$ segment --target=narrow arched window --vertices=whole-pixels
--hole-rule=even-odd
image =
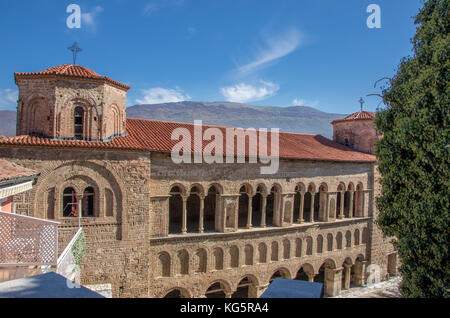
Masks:
[[[78,216],[77,212],[77,208],[76,191],[72,188],[66,188],[63,192],[63,217],[76,217]]]
[[[85,217],[93,217],[94,215],[94,189],[91,187],[87,187],[89,188],[86,188],[83,194],[82,205],[82,216]]]
[[[74,113],[74,133],[75,139],[79,140],[83,139],[83,125],[84,115],[84,111],[82,107],[76,107]]]

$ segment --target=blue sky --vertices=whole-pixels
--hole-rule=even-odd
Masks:
[[[131,86],[128,96],[128,105],[184,100],[201,101],[234,101],[257,105],[291,106],[296,105],[312,106],[326,112],[349,113],[359,110],[359,98],[363,95],[366,101],[364,109],[374,111],[379,102],[377,98],[364,96],[380,92],[372,86],[377,79],[394,74],[401,58],[411,54],[411,38],[415,32],[414,18],[422,4],[421,0],[278,0],[102,0],[65,1],[59,0],[42,0],[32,1],[0,0],[0,30],[2,45],[0,52],[0,109],[14,109],[17,92],[13,77],[13,72],[34,72],[58,65],[72,63],[72,53],[66,49],[76,41],[83,49],[76,63]],[[69,29],[65,23],[70,14],[65,10],[69,4],[79,4],[82,16],[80,29]],[[374,3],[381,7],[381,29],[369,29],[365,23],[370,14],[366,12],[368,5]]]

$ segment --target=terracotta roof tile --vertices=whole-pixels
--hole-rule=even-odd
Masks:
[[[22,73],[15,73],[15,79],[23,78],[43,77],[52,76],[70,77],[82,79],[90,79],[104,81],[119,87],[126,90],[130,90],[130,86],[121,83],[111,79],[105,76],[102,76],[93,71],[89,69],[79,65],[65,64],[66,65],[55,66],[40,72]]]
[[[171,140],[172,131],[177,128],[186,128],[193,137],[194,129],[194,124],[129,118],[126,122],[128,136],[115,138],[109,142],[104,142],[69,140],[58,140],[25,135],[0,139],[0,145],[31,146],[91,148],[104,149],[130,150],[171,152],[173,146],[177,144],[180,140]],[[279,158],[293,159],[339,161],[359,161],[372,162],[376,161],[376,156],[355,151],[347,147],[330,140],[320,135],[312,135],[280,132],[279,137]],[[224,151],[226,148],[226,127],[203,125],[203,131],[209,128],[218,128],[224,136],[223,145]],[[205,147],[211,141],[203,141],[202,153]],[[270,148],[270,144],[271,135],[269,131],[268,136],[268,148]],[[246,150],[245,152],[248,156],[248,139],[246,137]],[[194,148],[192,139],[191,144],[191,153]],[[233,153],[236,154],[238,150],[234,149]],[[270,149],[268,149],[268,153],[270,156]],[[198,152],[196,148],[194,152]]]
[[[365,111],[361,111],[352,114],[342,119],[339,119],[332,122],[332,124],[339,122],[347,121],[362,120],[374,120],[376,115],[375,114],[375,113]]]
[[[38,174],[37,172],[31,169],[25,168],[9,161],[0,159],[0,181],[12,180],[17,178],[26,177],[30,177],[34,176]]]

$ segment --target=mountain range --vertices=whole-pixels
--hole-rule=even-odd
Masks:
[[[345,114],[331,113],[323,112],[308,106],[295,106],[289,107],[267,106],[257,106],[245,104],[228,102],[203,102],[185,101],[183,102],[131,106],[127,108],[127,117],[132,118],[137,118],[192,123],[196,120],[202,120],[204,125],[214,125],[247,128],[252,127],[257,129],[262,128],[279,128],[280,131],[313,134],[319,134],[328,138],[332,138],[332,128],[331,121],[345,117]],[[0,111],[0,135],[9,136],[15,136],[16,118],[16,111]]]

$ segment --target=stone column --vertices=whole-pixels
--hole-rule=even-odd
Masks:
[[[353,279],[353,283],[358,286],[364,286],[364,278],[367,261],[359,262],[361,261],[356,261],[355,264],[355,270]]]
[[[304,204],[304,193],[302,192],[300,192],[300,201],[299,214],[299,218],[297,222],[300,224],[304,222],[303,216]]]
[[[348,264],[344,264],[345,278],[344,285],[344,289],[346,290],[350,289],[350,283],[351,273],[351,269],[352,265]]]
[[[314,222],[314,205],[315,197],[315,193],[311,192],[311,196],[310,213],[310,220],[309,220],[311,223]]]
[[[341,289],[342,272],[342,268],[338,269],[325,268],[324,287],[324,292],[329,296],[336,296],[340,293]]]
[[[204,204],[205,196],[199,196],[200,200],[200,204],[199,221],[199,233],[204,233]]]
[[[76,194],[77,206],[78,226],[81,227],[82,210],[82,200],[83,196],[78,194],[77,196]]]
[[[252,203],[253,197],[249,195],[248,196],[248,209],[247,222],[247,226],[246,224],[247,229],[251,229],[252,227]]]
[[[340,194],[341,194],[340,203],[340,210],[338,218],[341,219],[345,218],[344,217],[344,204],[345,194],[344,196],[345,192],[343,191],[341,191]]]
[[[187,201],[188,197],[184,196],[182,196],[182,202],[183,200],[182,209],[182,234],[187,234]]]
[[[310,274],[306,273],[306,274],[308,278],[308,282],[314,282],[314,274]]]
[[[261,204],[262,214],[261,227],[266,227],[266,206],[267,196],[266,194],[262,194],[262,206]]]
[[[352,218],[353,216],[353,207],[354,201],[353,203],[354,197],[354,191],[352,190],[350,191],[349,192],[349,218]]]

